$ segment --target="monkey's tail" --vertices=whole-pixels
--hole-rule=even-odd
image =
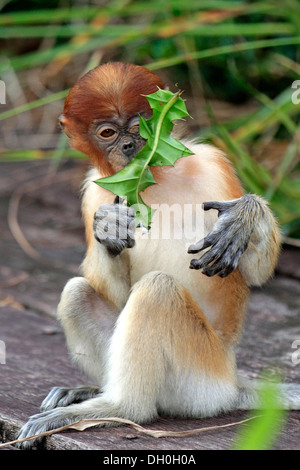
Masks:
[[[239,377],[238,378],[238,388],[239,392],[237,400],[237,409],[247,410],[256,409],[260,409],[260,397],[260,390],[264,383]],[[282,409],[289,410],[300,410],[300,384],[288,383],[290,384],[273,384],[277,389]]]

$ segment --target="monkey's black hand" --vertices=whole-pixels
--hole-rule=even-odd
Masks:
[[[126,248],[131,248],[135,245],[135,240],[134,236],[135,230],[134,210],[132,208],[119,204],[105,204],[100,206],[94,215],[94,220],[93,227],[94,235],[97,241],[105,246],[110,254],[113,256],[117,256]]]
[[[212,231],[203,239],[188,248],[188,253],[198,253],[205,249],[210,248],[200,259],[192,259],[190,265],[190,269],[202,269],[202,272],[209,277],[217,275],[223,278],[227,276],[237,268],[240,258],[247,248],[255,225],[257,222],[261,209],[259,198],[254,195],[246,195],[238,199],[223,202],[213,201],[204,203],[202,208],[206,211],[212,209],[218,210],[219,214],[219,218]]]

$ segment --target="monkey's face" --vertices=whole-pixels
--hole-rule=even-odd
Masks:
[[[105,154],[105,158],[111,166],[114,172],[121,170],[142,148],[146,141],[139,135],[139,117],[137,116],[132,118],[128,121],[122,120],[118,117],[109,122],[96,122],[94,126],[92,126],[91,135],[97,147]]]
[[[61,126],[70,139],[70,145],[89,156],[92,161],[101,171],[102,175],[110,175],[122,169],[141,149],[146,143],[139,133],[139,115],[146,119],[153,115],[145,95],[153,93],[159,88],[164,88],[163,82],[153,73],[142,67],[128,64],[116,63],[109,63],[95,68],[82,77],[71,90],[65,102],[64,111],[59,120]]]

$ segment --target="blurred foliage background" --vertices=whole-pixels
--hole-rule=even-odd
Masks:
[[[6,104],[0,104],[0,161],[15,161],[47,158],[53,168],[68,158],[86,158],[69,148],[64,136],[60,132],[56,123],[68,90],[83,73],[101,63],[113,60],[125,61],[143,65],[156,72],[174,89],[174,84],[185,90],[184,97],[193,120],[187,123],[195,138],[213,143],[226,151],[233,162],[246,190],[263,195],[269,202],[278,219],[288,243],[300,246],[300,158],[299,140],[300,106],[297,102],[297,90],[291,86],[300,76],[300,0],[239,1],[232,0],[135,0],[91,1],[65,0],[0,0],[0,77],[6,84]]]

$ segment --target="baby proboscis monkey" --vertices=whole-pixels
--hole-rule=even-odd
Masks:
[[[95,68],[82,77],[71,90],[66,100],[60,124],[70,141],[71,146],[88,155],[93,166],[83,184],[82,211],[86,229],[87,251],[82,267],[83,276],[71,279],[64,288],[57,311],[57,317],[64,329],[67,345],[75,361],[92,380],[95,385],[73,388],[53,388],[43,402],[40,414],[32,416],[22,429],[19,437],[23,438],[85,418],[121,417],[140,423],[150,422],[160,415],[200,418],[236,409],[251,409],[257,406],[258,384],[239,379],[236,372],[235,347],[240,337],[250,286],[260,286],[273,274],[280,250],[280,234],[275,220],[266,202],[255,194],[245,194],[232,166],[222,151],[208,144],[198,144],[184,135],[183,142],[194,154],[178,159],[174,166],[150,167],[157,183],[143,191],[143,199],[148,206],[156,206],[150,233],[135,225],[133,208],[115,202],[115,195],[95,184],[94,180],[113,174],[124,167],[146,143],[139,133],[139,116],[151,118],[151,110],[145,96],[165,86],[158,76],[143,67],[120,63],[108,63]],[[189,226],[189,231],[181,230],[182,237],[162,237],[164,225],[170,219],[169,208],[175,205],[184,212],[188,206],[190,217],[181,217],[176,229]],[[287,384],[280,387],[284,408],[300,409],[300,385]],[[202,215],[196,223],[191,222],[200,206]],[[26,441],[23,445],[26,449],[36,441]],[[194,238],[189,235],[196,225]]]

